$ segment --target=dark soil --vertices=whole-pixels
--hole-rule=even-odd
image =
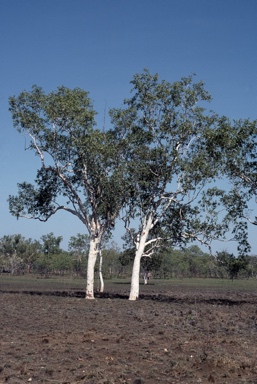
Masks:
[[[71,284],[67,290],[45,282],[47,289],[38,289],[33,283],[30,288],[17,284],[7,285],[6,281],[0,283],[0,383],[32,383],[73,384],[77,383],[94,384],[111,384],[202,383],[238,383],[257,384],[257,292],[225,288],[220,289],[183,285],[183,283],[175,285],[153,283],[147,287],[142,286],[142,297],[136,302],[127,301],[128,285],[107,283],[106,288],[108,292],[102,295],[98,294],[94,301],[84,299],[84,292]]]

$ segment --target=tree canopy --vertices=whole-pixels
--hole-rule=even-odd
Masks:
[[[33,151],[39,158],[42,166],[38,169],[34,184],[23,182],[18,184],[18,196],[9,196],[10,212],[18,218],[25,217],[46,221],[59,210],[64,210],[78,217],[86,227],[90,236],[90,246],[87,285],[87,298],[93,297],[93,274],[95,262],[103,234],[114,227],[115,221],[125,200],[126,188],[123,176],[123,160],[120,149],[121,140],[110,131],[105,132],[95,128],[95,112],[87,92],[78,88],[70,89],[60,86],[56,91],[46,94],[40,87],[34,86],[30,92],[23,92],[17,97],[10,97],[10,110],[12,114],[14,125],[20,133],[26,135],[29,139],[28,149]]]

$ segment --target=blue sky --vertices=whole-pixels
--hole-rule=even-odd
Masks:
[[[16,194],[18,181],[33,181],[39,161],[33,154],[24,150],[24,138],[17,133],[13,127],[8,107],[8,96],[17,95],[24,89],[29,90],[33,84],[41,85],[46,92],[51,91],[62,85],[69,87],[79,87],[89,91],[95,108],[98,112],[98,125],[103,126],[105,108],[118,107],[122,105],[123,99],[129,96],[130,82],[134,74],[146,67],[153,73],[158,72],[161,78],[172,82],[195,72],[197,80],[203,80],[213,99],[210,107],[220,114],[224,114],[232,119],[245,118],[257,119],[257,0],[251,0],[21,0],[0,0],[0,128],[1,132],[0,151],[1,166],[0,175],[0,237],[6,234],[20,233],[27,238],[38,239],[45,234],[53,231],[56,236],[62,235],[64,239],[62,246],[66,247],[70,236],[85,232],[85,228],[78,219],[66,213],[60,213],[45,223],[23,219],[18,221],[9,214],[7,199],[9,194]],[[252,227],[250,237],[252,241],[253,252],[257,253],[257,245],[254,239],[257,228]],[[118,224],[114,239],[119,244],[119,238],[123,231],[122,225]],[[223,244],[219,247],[231,248]]]

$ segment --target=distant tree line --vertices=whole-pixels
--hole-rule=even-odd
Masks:
[[[70,238],[67,252],[61,248],[62,237],[50,233],[41,237],[40,241],[26,238],[19,234],[3,236],[0,240],[0,272],[15,275],[32,273],[44,277],[52,275],[72,275],[78,277],[85,277],[89,248],[89,235],[78,234]],[[143,257],[141,264],[141,276],[147,284],[148,277],[161,279],[198,277],[203,278],[244,278],[257,277],[257,256],[242,256],[236,257],[227,251],[217,252],[215,256],[202,251],[197,245],[182,249],[177,249],[170,247],[163,247],[155,255]],[[105,278],[129,278],[131,274],[135,249],[131,248],[122,251],[115,242],[106,242],[102,248],[103,258],[102,272]],[[99,273],[99,267],[97,263],[95,273]]]

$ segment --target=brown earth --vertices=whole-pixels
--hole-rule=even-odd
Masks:
[[[85,300],[83,291],[71,283],[67,289],[58,289],[58,285],[40,281],[40,285],[24,286],[21,282],[8,284],[8,279],[0,280],[0,383],[16,384],[20,383],[85,384],[104,384],[209,383],[257,383],[257,291],[229,288],[229,284],[220,288],[183,284],[183,282],[171,285],[152,282],[148,287],[141,286],[142,297],[136,302],[127,301],[129,285],[109,283],[105,286],[108,292],[103,295],[98,294],[95,301]]]

